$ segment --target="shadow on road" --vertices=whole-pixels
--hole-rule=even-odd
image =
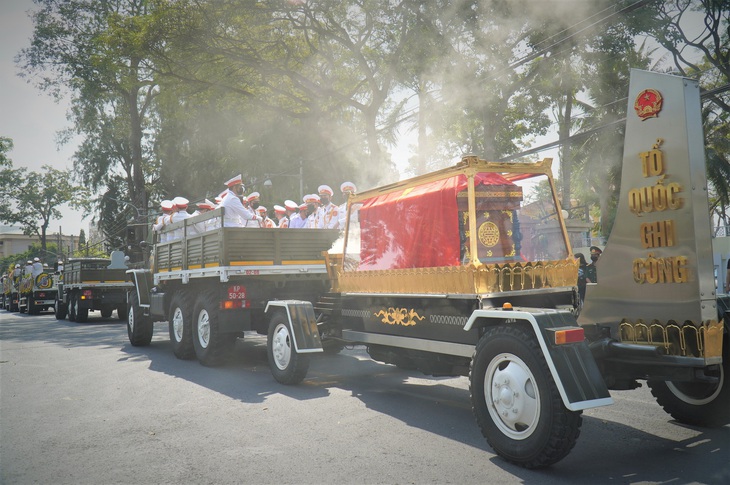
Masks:
[[[546,471],[523,470],[495,456],[480,433],[471,412],[467,378],[430,378],[394,367],[373,362],[363,348],[347,349],[336,355],[318,355],[313,358],[307,378],[299,386],[283,386],[274,381],[267,364],[265,336],[250,334],[238,341],[231,360],[219,368],[203,367],[196,360],[185,361],[174,358],[165,323],[155,324],[155,335],[149,347],[134,347],[129,344],[124,323],[115,318],[92,320],[83,324],[55,320],[53,315],[33,316],[3,313],[0,317],[0,338],[5,342],[45,341],[72,348],[88,346],[109,348],[121,353],[120,362],[148,362],[149,370],[189,381],[244,403],[263,403],[273,393],[303,402],[328,396],[335,390],[344,390],[371,410],[399,420],[412,427],[462,443],[488,453],[484,457],[525,483],[665,483],[730,483],[730,426],[714,429],[699,429],[688,439],[668,439],[630,425],[584,415],[581,437],[572,452],[562,461]],[[687,436],[687,429],[674,422],[679,436]],[[625,399],[619,393],[615,399]]]

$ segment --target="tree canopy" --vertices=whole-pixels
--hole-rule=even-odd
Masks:
[[[715,212],[726,218],[730,201],[727,132],[730,41],[728,32],[730,0],[574,0],[545,2],[484,0],[432,1],[238,0],[36,0],[33,38],[17,59],[22,71],[40,88],[58,96],[70,90],[72,131],[84,139],[75,156],[73,177],[96,194],[96,217],[108,238],[124,239],[122,221],[147,224],[160,199],[183,195],[192,201],[215,197],[228,177],[242,172],[248,189],[261,191],[267,204],[297,195],[299,167],[303,167],[305,192],[314,192],[319,184],[353,180],[362,190],[400,177],[390,153],[400,132],[417,132],[416,154],[405,169],[415,174],[444,167],[465,152],[493,160],[516,156],[549,132],[562,139],[559,175],[564,206],[585,205],[598,217],[597,232],[608,235],[615,204],[629,69],[633,67],[675,72],[699,79],[708,94],[704,97],[709,171]],[[273,191],[265,193],[263,180],[273,181]]]

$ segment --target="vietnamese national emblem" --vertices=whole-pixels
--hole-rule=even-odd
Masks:
[[[663,99],[660,93],[653,89],[645,89],[638,94],[635,100],[634,108],[639,118],[643,121],[651,117],[657,117],[662,108]]]

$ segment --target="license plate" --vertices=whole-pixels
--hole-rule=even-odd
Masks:
[[[244,300],[246,297],[246,290],[244,286],[238,285],[233,285],[228,287],[228,300]]]

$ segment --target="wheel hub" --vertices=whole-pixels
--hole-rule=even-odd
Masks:
[[[291,357],[291,348],[288,329],[285,325],[279,325],[276,329],[272,341],[272,352],[276,366],[281,370],[285,370],[289,364]]]
[[[503,433],[515,439],[524,439],[531,435],[539,419],[539,397],[536,393],[534,378],[529,369],[522,360],[513,355],[503,354],[492,360],[485,376],[485,396],[495,423]]]
[[[200,314],[198,320],[198,339],[200,343],[203,348],[207,348],[209,344],[210,340],[210,322],[208,312],[204,310]]]
[[[179,307],[174,310],[172,321],[174,336],[177,342],[181,342],[183,337],[183,329],[184,323],[181,309]]]

